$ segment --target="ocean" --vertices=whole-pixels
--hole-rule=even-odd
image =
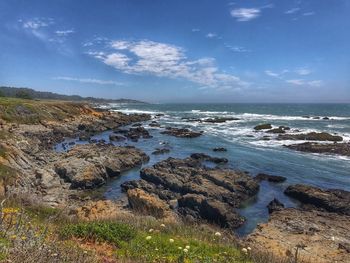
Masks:
[[[259,193],[254,199],[248,201],[239,209],[241,214],[247,218],[246,224],[237,230],[237,234],[241,236],[249,233],[255,228],[257,224],[268,220],[267,204],[274,198],[278,199],[288,207],[294,207],[299,204],[282,193],[289,184],[301,183],[326,188],[337,188],[350,191],[350,158],[342,156],[296,152],[283,146],[285,144],[299,143],[299,141],[283,141],[275,140],[273,135],[254,131],[254,126],[264,123],[269,123],[276,127],[283,125],[290,127],[292,133],[325,132],[342,136],[345,142],[350,141],[350,104],[108,104],[108,108],[126,113],[134,113],[165,114],[157,120],[163,127],[167,126],[187,128],[197,131],[204,131],[203,135],[197,138],[188,139],[159,134],[165,128],[155,128],[144,125],[154,137],[150,139],[141,139],[138,143],[128,142],[129,145],[134,145],[147,153],[151,158],[150,162],[143,166],[148,166],[169,157],[184,158],[196,152],[227,158],[229,162],[225,167],[249,172],[253,177],[259,173],[264,173],[283,176],[287,178],[287,182],[276,184],[262,181]],[[107,185],[105,195],[109,199],[118,199],[123,194],[120,187],[121,183],[139,178],[139,169],[133,169]],[[186,118],[202,119],[215,117],[234,117],[240,119],[221,123],[211,123],[189,122]],[[161,155],[151,155],[155,148],[163,146],[164,143],[171,149],[169,153]],[[109,131],[95,136],[95,138],[108,140]],[[215,147],[227,147],[227,152],[212,152]],[[270,140],[264,139],[266,135],[271,136]]]

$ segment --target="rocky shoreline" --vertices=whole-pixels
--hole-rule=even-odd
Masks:
[[[40,119],[34,123],[2,122],[2,132],[7,138],[0,143],[2,151],[0,164],[11,169],[16,176],[11,180],[0,178],[0,193],[54,207],[68,208],[70,215],[87,220],[107,219],[115,214],[128,213],[147,215],[163,220],[189,222],[199,224],[211,224],[234,231],[247,221],[239,212],[239,208],[247,201],[255,197],[259,191],[261,181],[267,181],[274,184],[285,182],[286,177],[260,173],[254,177],[246,172],[228,169],[228,158],[215,157],[202,153],[193,153],[182,159],[170,157],[140,170],[140,180],[127,181],[120,186],[125,191],[127,200],[116,202],[92,198],[89,194],[90,189],[99,189],[111,179],[121,176],[123,172],[149,162],[149,157],[141,150],[131,146],[117,146],[102,140],[96,140],[91,137],[108,130],[112,132],[109,136],[110,142],[130,141],[136,143],[141,139],[149,139],[153,137],[141,122],[148,121],[150,127],[161,129],[160,134],[182,138],[186,140],[202,136],[203,132],[194,131],[187,128],[162,127],[153,119],[163,117],[144,114],[126,114],[95,109],[83,104],[71,104],[58,111],[65,117],[58,119]],[[248,236],[244,242],[257,249],[267,249],[280,256],[294,256],[296,248],[301,258],[315,262],[330,262],[331,258],[344,263],[350,255],[349,223],[350,209],[350,193],[343,190],[325,190],[305,185],[289,185],[283,193],[301,203],[298,208],[287,208],[277,199],[272,200],[267,209],[271,215],[268,223],[259,225],[253,233]],[[300,151],[349,155],[349,144],[341,142],[342,137],[325,133],[289,134],[290,128],[285,126],[275,128],[270,124],[262,124],[253,128],[257,132],[275,134],[277,140],[315,140],[332,141],[325,144],[310,142],[285,146],[291,149]],[[215,118],[202,121],[209,123],[219,123],[238,120],[234,118]],[[153,155],[167,154],[171,150],[167,147],[154,149]],[[66,137],[79,139],[88,143],[80,144],[64,141]],[[227,148],[218,147],[211,149],[215,152],[225,152]],[[64,151],[56,151],[54,147],[60,142]],[[67,114],[68,109],[74,113]],[[322,252],[317,251],[323,247]],[[20,114],[24,114],[22,108]]]

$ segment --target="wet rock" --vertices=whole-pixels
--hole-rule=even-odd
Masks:
[[[192,155],[191,153],[191,158],[202,161],[207,161],[212,162],[217,164],[221,164],[229,162],[228,161],[228,159],[226,158],[212,157],[206,154],[202,153],[193,153]]]
[[[117,147],[109,145],[104,145],[89,144],[85,145],[77,145],[65,154],[63,155],[61,160],[57,161],[54,165],[54,169],[59,176],[67,182],[70,183],[71,188],[89,189],[98,187],[106,183],[107,179],[112,177],[119,176],[121,172],[125,171],[132,168],[140,165],[144,162],[148,161],[149,157],[138,149],[131,147]]]
[[[311,119],[316,119],[317,120],[321,118],[318,116],[316,116]]]
[[[284,208],[284,204],[279,201],[278,199],[274,198],[268,205],[267,207],[268,209],[269,214],[273,213],[273,212],[282,210]]]
[[[223,123],[227,121],[233,121],[240,120],[239,118],[229,117],[216,117],[214,118],[210,118],[202,120],[202,122],[213,123]]]
[[[265,132],[270,133],[276,133],[274,134],[279,133],[277,134],[285,133],[285,130],[281,128],[273,128],[275,129],[271,129]]]
[[[303,134],[289,134],[279,135],[277,139],[280,140],[302,140],[321,141],[341,141],[344,139],[340,136],[334,135],[324,132],[316,133],[318,132],[309,132],[311,133]]]
[[[272,125],[270,124],[261,124],[256,126],[255,125],[254,130],[259,131],[257,130],[272,129]]]
[[[324,120],[329,120],[330,118],[326,116],[326,117],[321,118]]]
[[[262,173],[260,173],[254,177],[258,181],[263,181],[263,180],[276,183],[280,183],[286,181],[287,179],[286,177],[280,176],[270,175]]]
[[[350,156],[350,144],[348,143],[342,143],[324,144],[308,142],[303,143],[299,144],[286,145],[287,148],[299,151],[306,152],[316,153],[337,154],[346,156]]]
[[[177,137],[186,138],[195,138],[200,136],[204,133],[201,131],[202,132],[198,132],[192,131],[186,128],[177,128],[167,127],[165,131],[161,132],[161,134],[165,134]]]
[[[149,132],[143,127],[134,127],[136,128],[131,128],[128,130],[122,129],[118,129],[114,131],[117,133],[123,134],[126,138],[136,142],[141,138],[148,139],[154,137],[149,134]]]
[[[165,114],[156,114],[155,117],[161,117],[165,116]]]
[[[149,125],[151,127],[160,127],[161,125],[157,122],[156,121],[152,121]]]
[[[133,127],[141,127],[143,125],[140,123],[136,123],[131,126]]]
[[[168,153],[170,152],[170,149],[166,148],[158,148],[153,152],[151,153],[154,155],[158,155]]]
[[[319,209],[323,209],[329,212],[333,212],[339,214],[350,215],[350,192],[343,190],[338,189],[334,189],[324,190],[316,187],[305,185],[299,184],[295,184],[297,185],[292,185],[287,188],[284,193],[289,196],[294,198],[304,204],[311,205]]]
[[[228,150],[226,148],[222,147],[217,147],[212,149],[214,150],[212,151],[217,152],[225,152]]]

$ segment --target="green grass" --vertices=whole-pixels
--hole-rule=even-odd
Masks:
[[[89,240],[104,241],[109,242],[117,246],[119,246],[124,242],[130,241],[132,239],[136,236],[136,232],[133,227],[123,223],[113,222],[82,222],[84,223],[70,224],[64,225],[61,231],[61,235],[65,238],[70,238],[74,237],[83,238]]]

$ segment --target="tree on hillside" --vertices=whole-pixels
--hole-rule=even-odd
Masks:
[[[32,97],[28,92],[21,90],[17,92],[16,93],[16,98],[27,99],[32,99]]]

